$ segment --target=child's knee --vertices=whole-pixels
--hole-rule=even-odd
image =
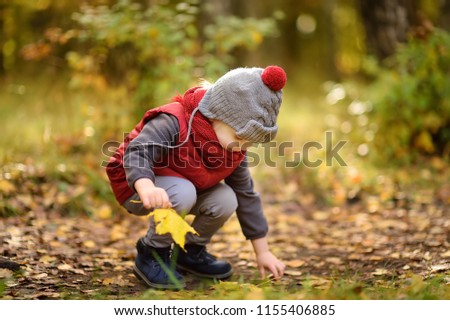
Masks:
[[[185,183],[176,186],[169,194],[170,201],[172,204],[172,208],[180,214],[189,214],[192,208],[195,204],[197,200],[197,194],[196,189],[193,184],[188,181]]]
[[[238,206],[237,198],[235,192],[228,185],[222,184],[219,192],[215,196],[216,200],[211,210],[210,214],[217,217],[225,220],[229,218],[236,210]]]

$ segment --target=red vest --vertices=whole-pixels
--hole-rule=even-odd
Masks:
[[[190,135],[186,143],[176,148],[170,149],[166,156],[160,161],[154,163],[153,172],[158,176],[173,176],[187,179],[192,182],[198,190],[203,190],[215,185],[232,173],[242,161],[231,161],[228,159],[217,159],[218,166],[206,166],[202,159],[209,156],[201,153],[199,149],[194,144]],[[166,113],[176,117],[179,124],[179,134],[177,145],[185,141],[188,133],[188,123],[186,119],[183,106],[179,102],[174,102],[155,109],[148,110],[142,119],[133,130],[129,133],[110,159],[107,166],[106,170],[114,194],[119,203],[122,204],[135,193],[127,184],[125,170],[123,166],[123,159],[125,151],[132,140],[137,137],[147,122],[161,113]],[[227,165],[222,165],[225,160]]]

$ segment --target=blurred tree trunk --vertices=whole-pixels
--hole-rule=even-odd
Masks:
[[[3,46],[4,46],[6,37],[5,30],[4,21],[4,17],[6,5],[2,3],[1,5],[0,3],[0,76],[4,74],[5,73],[4,64]]]
[[[360,7],[362,19],[366,30],[366,36],[368,48],[381,60],[393,54],[398,43],[405,42],[408,34],[412,26],[418,25],[417,0],[380,0],[376,1],[360,0]]]
[[[197,21],[197,26],[200,31],[200,36],[202,40],[205,40],[202,30],[209,24],[214,24],[215,20],[220,16],[237,16],[242,18],[246,18],[248,14],[246,7],[246,1],[236,0],[200,0],[200,13],[199,17]],[[241,66],[245,56],[247,53],[245,49],[234,48],[233,57],[235,61],[234,65],[230,67],[236,67]]]
[[[440,13],[441,13],[439,18],[438,25],[447,30],[450,31],[450,1],[448,0],[443,2],[441,9],[440,7]]]

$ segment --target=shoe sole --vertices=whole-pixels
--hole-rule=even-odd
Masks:
[[[196,276],[205,278],[214,279],[220,280],[228,278],[233,274],[234,270],[232,269],[229,271],[223,274],[208,274],[200,273],[179,264],[177,264],[177,268],[183,271],[188,272]]]
[[[182,289],[185,287],[185,283],[181,281],[179,285],[173,284],[160,284],[152,282],[135,266],[134,265],[133,270],[133,271],[135,275],[138,279],[143,281],[150,287],[158,289]]]

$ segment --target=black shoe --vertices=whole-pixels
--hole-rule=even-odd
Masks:
[[[170,254],[171,252],[170,247],[162,248],[155,248],[145,245],[141,239],[139,239],[136,246],[138,252],[135,261],[134,272],[137,278],[141,279],[150,287],[161,289],[182,289],[185,285],[183,277],[173,268],[171,266]]]
[[[203,246],[192,244],[186,244],[185,246],[187,253],[178,247],[176,247],[178,251],[177,263],[177,267],[182,270],[189,272],[197,276],[216,279],[224,279],[229,277],[233,272],[231,265],[227,262],[218,260],[212,255],[207,252],[205,246]]]

